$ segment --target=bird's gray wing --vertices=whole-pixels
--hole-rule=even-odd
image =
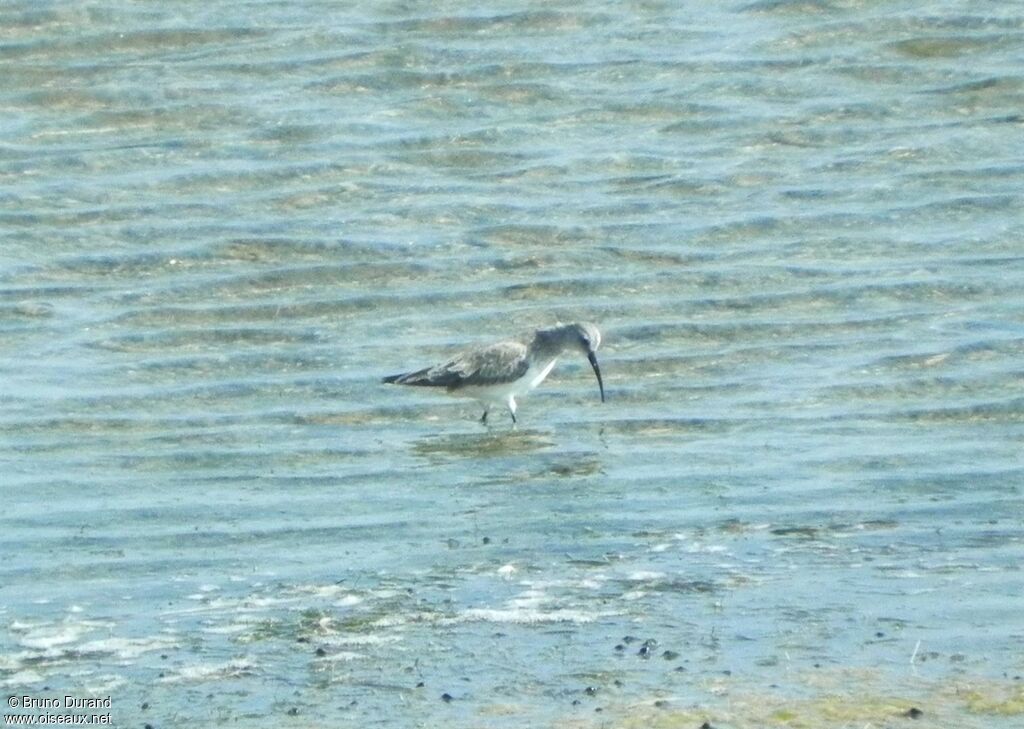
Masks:
[[[438,386],[453,390],[468,386],[483,386],[507,383],[520,377],[527,371],[529,364],[526,345],[513,341],[505,341],[481,348],[467,351],[444,363],[436,366],[394,377],[387,380],[399,384],[425,386]]]
[[[516,341],[506,341],[468,352],[454,359],[446,365],[459,373],[460,381],[453,387],[494,385],[511,382],[523,376],[529,368],[526,345]]]

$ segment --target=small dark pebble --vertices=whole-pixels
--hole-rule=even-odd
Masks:
[[[619,679],[615,679],[614,678],[613,683],[616,687],[621,687],[625,684]]]
[[[441,699],[446,702],[450,702],[452,701],[454,697],[447,693],[443,693],[445,694],[442,694]]]
[[[148,710],[150,706],[148,702],[143,702],[140,708],[143,710]]]
[[[582,702],[578,699],[574,699],[572,702],[572,705],[575,706],[579,706],[581,703]]]
[[[421,681],[416,684],[416,688],[423,688],[425,685],[426,684],[422,681]]]
[[[292,707],[288,710],[287,714],[290,716],[296,716],[300,713],[297,707]]]
[[[668,708],[669,702],[665,700],[656,700],[653,705],[657,708]]]
[[[168,656],[167,654],[161,654],[160,657],[161,660],[167,660]]]
[[[666,660],[673,660],[677,659],[680,655],[676,652],[671,650],[666,650],[662,653],[662,657]]]
[[[885,636],[884,632],[880,631],[879,631],[875,633],[875,637],[877,638],[881,638],[885,637]]]
[[[714,728],[709,722],[705,721],[701,726],[700,729],[714,729]]]
[[[318,647],[315,652],[316,656],[321,657],[323,657],[327,655],[327,651],[322,647]]]
[[[153,725],[149,723],[145,723],[147,724],[144,724],[144,729],[154,729]]]
[[[639,639],[634,636],[628,635],[622,638],[622,642],[626,644],[630,644],[638,641]]]
[[[624,651],[625,649],[625,645],[621,643],[617,645],[613,648],[617,651]]]
[[[731,676],[732,674],[731,670],[730,670],[727,669],[722,671],[723,675],[727,676]]]
[[[597,687],[593,686],[587,686],[584,691],[587,695],[592,696],[596,695],[598,691]]]
[[[482,538],[482,542],[485,546],[491,543],[491,538],[486,536]]]
[[[603,709],[602,707],[598,707],[594,709],[596,713],[599,713],[603,711]]]
[[[685,666],[680,665],[675,667],[674,671],[679,672],[685,672],[686,670]]]
[[[296,639],[296,642],[301,643],[309,643],[309,638],[304,636],[301,636]]]
[[[916,707],[912,707],[906,711],[904,715],[909,718],[914,719],[918,719],[923,715],[923,711]]]

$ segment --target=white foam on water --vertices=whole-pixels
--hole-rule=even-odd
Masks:
[[[0,685],[7,687],[26,686],[30,686],[41,683],[45,680],[43,675],[36,671],[31,669],[24,669],[16,672],[4,679],[0,680]]]
[[[331,583],[332,584],[305,584],[294,587],[291,591],[300,594],[306,595],[311,597],[328,599],[346,595],[352,592],[351,589],[343,585]]]
[[[394,635],[335,634],[337,635],[326,636],[320,640],[323,644],[333,646],[344,647],[361,646],[373,646],[389,644],[400,642],[401,637]]]
[[[60,623],[43,626],[28,631],[17,641],[24,647],[44,651],[48,651],[75,643],[84,635],[95,628],[84,623]]]
[[[137,658],[145,653],[172,648],[177,645],[176,641],[162,637],[140,638],[109,637],[84,642],[76,646],[75,650],[81,653],[95,653],[108,654],[123,660],[129,660]]]
[[[236,678],[252,674],[258,668],[255,660],[249,657],[240,657],[221,663],[196,664],[180,668],[175,672],[158,679],[162,683],[198,682],[215,681]]]
[[[84,684],[84,693],[90,696],[101,696],[104,694],[109,694],[129,684],[128,680],[124,677],[119,675],[109,674],[108,675],[98,676],[91,682]]]
[[[203,633],[214,635],[231,635],[243,632],[253,627],[251,623],[233,623],[231,624],[205,626],[201,629]]]
[[[507,608],[503,609],[481,608],[470,608],[462,612],[461,616],[464,620],[522,624],[559,623],[590,623],[596,620],[601,614],[571,609],[556,609],[548,611],[526,608]]]
[[[665,573],[656,571],[648,571],[640,570],[629,574],[626,579],[632,582],[653,582],[663,580],[665,579],[666,575]]]
[[[533,608],[551,602],[553,598],[541,590],[535,589],[529,589],[512,598],[508,603],[514,607],[520,609]]]
[[[341,651],[334,653],[330,653],[324,656],[319,656],[316,660],[323,662],[346,662],[366,658],[365,654],[349,651]]]

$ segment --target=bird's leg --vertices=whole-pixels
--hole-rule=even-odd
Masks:
[[[483,414],[480,419],[480,423],[486,424],[489,410],[489,408],[486,408],[483,413]]]
[[[507,404],[514,425],[517,425],[516,412],[517,406],[513,396],[509,396]]]

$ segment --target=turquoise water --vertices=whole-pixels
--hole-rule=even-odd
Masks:
[[[0,11],[0,487],[5,507],[0,525],[0,682],[9,694],[111,696],[115,726],[173,726],[667,726],[884,725],[912,705],[923,709],[921,726],[1010,727],[1020,722],[1024,653],[1024,475],[1022,138],[1024,14],[1017,4],[818,2],[568,4],[513,2],[496,11],[454,3],[206,3],[6,3]],[[520,427],[481,426],[476,403],[379,384],[379,378],[524,329],[582,318],[600,325],[607,402],[601,405],[587,362],[569,356],[519,408]]]

